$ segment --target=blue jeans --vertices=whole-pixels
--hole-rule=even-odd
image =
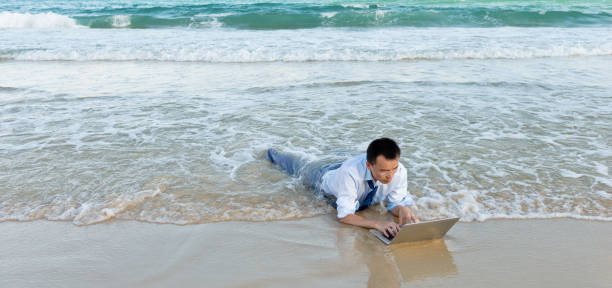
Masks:
[[[285,154],[280,153],[270,147],[266,154],[266,159],[270,161],[270,162],[279,166],[292,176],[301,177],[305,185],[309,187],[313,192],[318,193],[322,191],[322,177],[329,171],[337,169],[342,165],[342,162],[330,163],[326,164],[322,163],[315,163],[305,164],[304,162]],[[330,195],[326,195],[323,193],[333,207],[336,208],[335,197]]]

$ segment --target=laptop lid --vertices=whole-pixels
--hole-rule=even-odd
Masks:
[[[395,237],[392,236],[388,238],[386,237],[380,232],[374,229],[369,231],[383,242],[388,245],[393,244],[434,239],[443,237],[447,232],[460,218],[448,218],[446,219],[442,219],[403,225],[398,233]]]

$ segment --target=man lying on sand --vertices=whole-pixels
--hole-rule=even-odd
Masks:
[[[388,237],[390,235],[395,236],[401,226],[407,222],[413,223],[420,221],[408,207],[414,203],[407,191],[407,170],[399,161],[400,149],[396,142],[388,138],[380,138],[371,142],[367,149],[367,153],[350,158],[343,162],[312,167],[305,167],[302,163],[291,156],[277,152],[273,149],[267,150],[266,159],[279,166],[292,175],[301,175],[306,183],[316,191],[322,191],[331,199],[331,205],[337,209],[337,216],[340,222],[367,228],[374,228]],[[384,200],[391,213],[399,218],[399,222],[370,220],[355,214],[373,204],[379,203]]]

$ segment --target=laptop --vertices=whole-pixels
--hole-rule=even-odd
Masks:
[[[380,232],[374,229],[370,229],[370,232],[387,245],[405,242],[409,242],[427,240],[439,238],[442,238],[446,233],[460,218],[448,218],[446,219],[442,219],[403,225],[398,233],[394,236],[386,237]]]

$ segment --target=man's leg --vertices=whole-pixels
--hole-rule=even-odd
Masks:
[[[278,152],[270,147],[266,154],[266,159],[270,161],[270,162],[279,166],[289,173],[290,175],[295,176],[302,177],[303,183],[311,189],[314,193],[318,193],[323,192],[321,188],[323,175],[331,170],[338,169],[342,164],[342,162],[328,164],[324,164],[320,162],[316,163],[311,163],[305,166],[301,161],[297,160],[290,156]],[[330,205],[336,208],[335,197],[332,195],[328,195],[324,193],[324,195]]]
[[[316,194],[322,193],[328,203],[334,208],[336,208],[336,197],[332,195],[326,194],[321,187],[322,183],[322,179],[324,175],[328,172],[332,170],[337,169],[342,165],[342,162],[337,163],[326,164],[316,163],[309,165],[303,169],[302,178],[305,185],[309,187],[311,191],[312,191]]]
[[[277,165],[284,169],[289,175],[297,176],[298,171],[299,172],[303,165],[301,161],[297,160],[290,156],[278,152],[270,147],[266,154],[266,159],[272,163]]]
[[[324,164],[318,163],[304,169],[305,170],[303,174],[305,184],[311,187],[311,189],[317,190],[321,190],[322,179],[325,174],[329,171],[336,169],[340,167],[342,163],[338,163]]]

